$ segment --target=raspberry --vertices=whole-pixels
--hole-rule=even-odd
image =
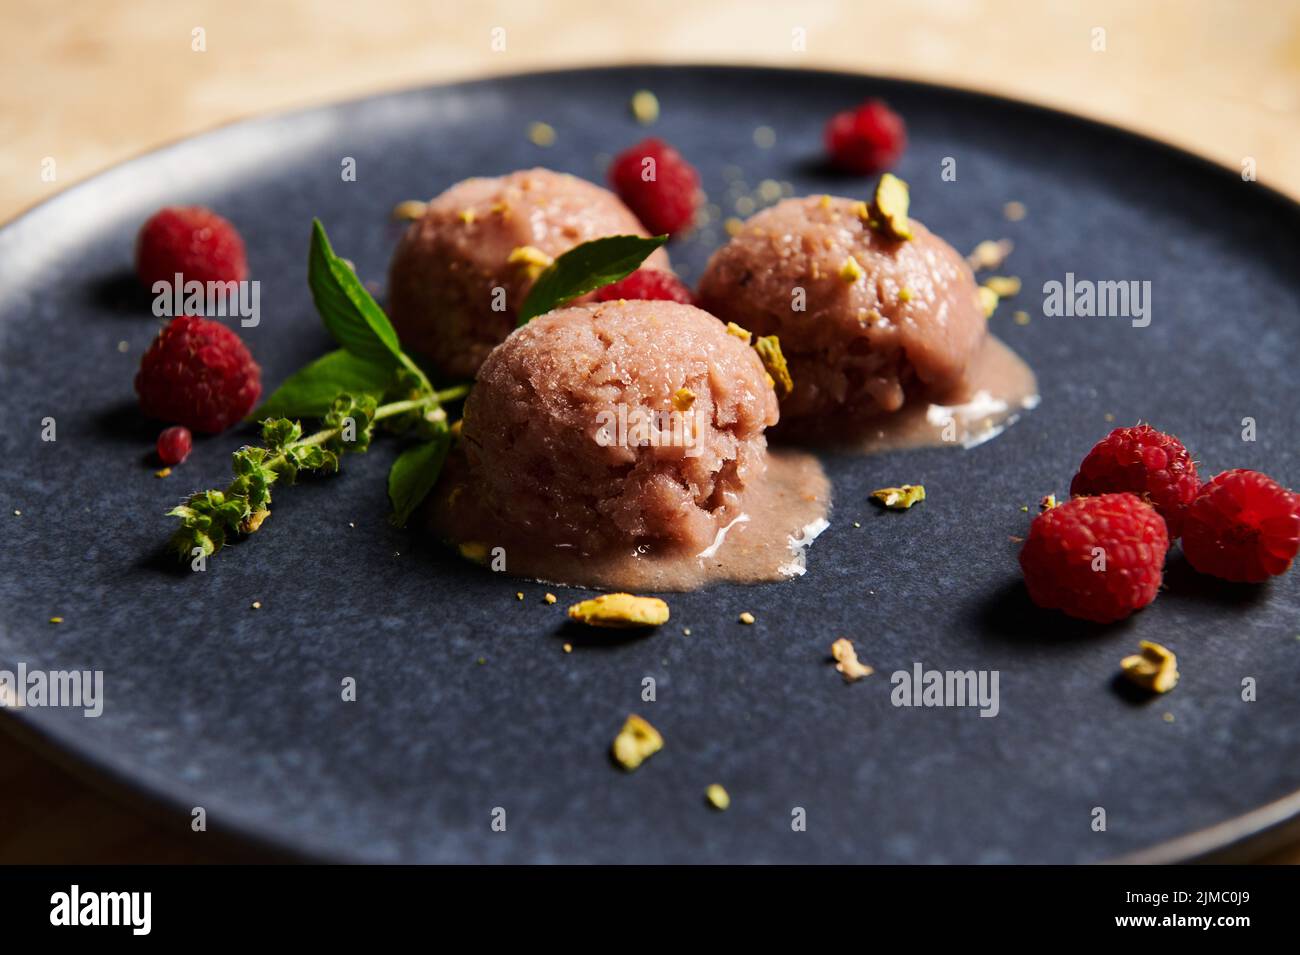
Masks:
[[[151,290],[156,282],[174,283],[176,273],[182,274],[185,281],[216,282],[243,281],[248,273],[243,241],[231,223],[207,208],[194,207],[165,207],[153,215],[141,228],[136,245],[136,269],[139,279]]]
[[[870,174],[890,167],[899,159],[907,144],[905,125],[901,117],[879,99],[871,99],[854,109],[837,113],[828,121],[825,131],[825,144],[832,164],[845,171],[861,174]]]
[[[596,297],[598,301],[635,300],[664,300],[687,304],[694,304],[694,298],[689,288],[671,272],[650,268],[640,268],[621,280],[597,290]]]
[[[179,465],[187,458],[192,448],[192,435],[188,428],[181,426],[173,426],[165,429],[161,432],[157,440],[156,450],[159,458],[164,465]]]
[[[1222,473],[1205,484],[1185,514],[1183,550],[1188,561],[1198,571],[1231,581],[1259,583],[1286,571],[1300,548],[1300,496],[1286,489],[1263,473],[1236,468]]]
[[[1152,602],[1159,588],[1169,540],[1164,521],[1152,507],[1129,492],[1077,498],[1036,516],[1019,558],[1029,596],[1040,607],[1061,610],[1071,616],[1099,623],[1111,623]]]
[[[241,340],[232,330],[217,322],[193,316],[182,316],[172,319],[144,354],[134,383],[142,411],[150,417],[182,424],[195,431],[213,433],[223,431],[246,416],[256,403],[261,393],[260,369]]]
[[[1127,491],[1135,494],[1152,504],[1167,522],[1170,539],[1180,537],[1185,509],[1196,496],[1200,483],[1195,464],[1179,439],[1144,425],[1129,428],[1117,428],[1096,444],[1084,459],[1070,486],[1071,495],[1089,495]]]
[[[611,184],[619,196],[652,234],[676,234],[690,228],[701,199],[699,174],[675,149],[661,140],[651,137],[618,154],[610,165],[609,176]]]

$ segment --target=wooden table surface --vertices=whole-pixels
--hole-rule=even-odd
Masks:
[[[903,0],[897,3],[670,0],[464,0],[225,0],[199,3],[168,0],[0,0],[0,222],[110,165],[170,141],[254,114],[440,81],[543,68],[634,62],[756,63],[867,72],[938,81],[1045,103],[1145,132],[1236,168],[1251,157],[1262,181],[1300,198],[1300,0]],[[103,795],[0,732],[0,862],[211,861],[247,857],[190,833],[188,827]],[[1271,855],[1267,861],[1300,862],[1300,846]],[[505,50],[492,50],[493,28],[505,29]],[[796,28],[807,38],[804,51],[792,48]],[[41,176],[53,157],[55,181]],[[201,30],[205,49],[195,50],[195,30]]]

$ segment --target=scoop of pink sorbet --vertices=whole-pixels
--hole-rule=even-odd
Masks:
[[[479,494],[499,518],[540,541],[592,550],[650,542],[700,549],[707,547],[747,486],[762,476],[766,466],[764,429],[778,420],[777,399],[757,354],[713,317],[689,305],[662,301],[616,301],[561,309],[538,318],[512,334],[485,360],[465,408],[462,441]]]
[[[583,242],[610,235],[647,235],[637,219],[612,192],[571,175],[538,168],[492,178],[472,178],[455,184],[429,203],[424,216],[409,227],[399,244],[389,269],[388,311],[405,347],[429,358],[442,373],[453,378],[471,378],[489,352],[514,329],[518,311],[546,259],[553,258]],[[646,260],[646,265],[668,270],[667,254],[660,248]]]
[[[731,241],[712,256],[700,285],[700,305],[725,321],[733,321],[760,335],[778,334],[793,380],[794,392],[782,401],[782,418],[860,419],[898,410],[906,399],[917,396],[939,398],[958,389],[986,334],[986,323],[971,270],[959,252],[912,219],[912,239],[899,242],[871,228],[861,215],[862,203],[847,198],[807,197],[785,200],[751,217]]]

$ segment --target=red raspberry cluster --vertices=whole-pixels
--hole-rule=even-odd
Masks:
[[[1259,472],[1231,469],[1202,485],[1188,451],[1177,438],[1144,425],[1113,430],[1088,453],[1071,483],[1072,500],[1035,518],[1019,558],[1029,594],[1036,604],[1101,624],[1115,621],[1150,603],[1158,592],[1169,542],[1181,535],[1185,558],[1198,571],[1231,581],[1260,582],[1287,571],[1300,548],[1300,497]]]

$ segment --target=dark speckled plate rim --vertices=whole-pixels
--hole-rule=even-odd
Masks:
[[[976,89],[868,73],[731,64],[681,63],[627,63],[532,71],[386,91],[238,119],[145,151],[69,186],[27,208],[0,227],[0,245],[34,219],[94,191],[106,178],[142,161],[161,161],[196,142],[246,137],[278,123],[306,115],[416,95],[488,87],[500,82],[565,77],[609,78],[679,70],[697,73],[746,73],[773,76],[822,76],[843,81],[858,81],[965,99],[1000,110],[1016,110],[1080,127],[1088,133],[1116,137],[1203,170],[1237,171],[1172,143],[1068,111]],[[190,805],[182,785],[150,784],[86,746],[72,733],[28,715],[21,709],[6,709],[0,727],[26,746],[130,809],[188,816]],[[1163,864],[1183,862],[1246,862],[1300,836],[1300,795],[1300,790],[1212,826],[1107,861],[1114,864]],[[325,857],[303,844],[292,845],[272,828],[227,816],[211,828],[219,849],[250,849],[265,861],[303,861]],[[1270,202],[1294,216],[1300,216],[1300,203],[1267,184],[1256,182],[1261,201]],[[5,267],[0,259],[0,281],[5,277]]]

